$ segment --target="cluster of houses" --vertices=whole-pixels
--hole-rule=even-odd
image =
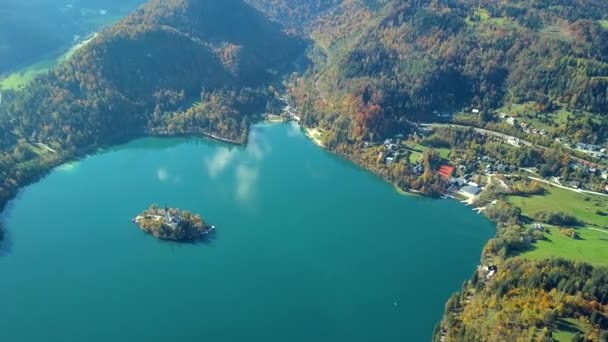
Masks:
[[[497,159],[485,155],[478,157],[473,163],[469,162],[458,165],[456,169],[460,175],[475,173],[496,174],[494,173],[507,174],[518,172],[519,168],[515,165],[505,163]],[[362,147],[366,148],[379,145],[383,147],[378,153],[375,161],[388,165],[392,165],[407,153],[407,147],[402,144],[403,135],[397,135],[393,138],[385,139],[383,143],[362,142]],[[452,194],[461,194],[468,198],[473,198],[479,194],[482,190],[477,184],[469,182],[467,178],[452,178],[453,172],[442,172],[442,168],[437,172],[446,179],[450,181],[448,192]],[[608,180],[608,170],[600,169],[599,165],[577,158],[573,158],[570,168],[577,169],[581,169],[587,172],[601,175],[603,179]],[[527,143],[515,137],[507,137],[505,142],[516,147]],[[598,151],[600,153],[604,153],[605,149],[600,148],[599,146],[584,144],[579,144],[575,147]],[[424,173],[424,168],[419,162],[411,168],[415,174],[420,175]],[[574,183],[566,185],[576,189],[581,188],[581,183]],[[608,192],[608,183],[605,190]]]
[[[572,142],[570,138],[566,137],[558,137],[553,140],[558,143],[562,144],[564,147],[576,150],[577,151],[596,158],[608,158],[608,148],[593,144],[580,143],[576,143]]]
[[[510,164],[505,163],[495,158],[493,158],[485,155],[477,157],[475,161],[471,163],[462,164],[457,167],[461,173],[474,172],[482,172],[486,174],[492,174],[496,173],[505,174],[513,173],[519,170],[516,165]]]
[[[403,135],[398,135],[393,139],[386,139],[383,144],[384,149],[378,153],[376,160],[378,162],[383,162],[389,165],[393,164],[398,157],[403,151],[403,148],[401,144],[401,140],[403,137]],[[368,142],[363,142],[363,148],[367,148],[375,145],[374,143]]]
[[[464,196],[468,198],[474,198],[479,195],[482,191],[482,189],[479,185],[475,183],[470,181],[471,175],[466,175],[458,178],[451,178],[449,182],[448,189],[448,193],[453,194],[459,194]]]
[[[603,158],[608,157],[608,149],[606,148],[602,148],[602,147],[598,145],[579,143],[577,143],[575,149],[580,152],[584,153],[590,156],[597,158]]]
[[[503,119],[506,123],[511,125],[512,126],[519,126],[525,133],[530,134],[537,135],[541,135],[545,136],[548,135],[548,131],[544,129],[540,129],[534,128],[531,124],[524,122],[519,122],[517,118],[510,116],[505,113],[500,113],[499,115],[501,119]]]
[[[593,144],[578,143],[574,143],[567,137],[559,137],[554,139],[556,142],[562,144],[564,147],[572,149],[598,159],[604,158],[608,158],[608,148]]]

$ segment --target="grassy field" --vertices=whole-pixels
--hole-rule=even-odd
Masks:
[[[608,20],[600,20],[598,21],[600,25],[604,28],[608,30]]]
[[[409,161],[408,162],[412,165],[416,165],[417,163],[417,162],[421,156],[422,155],[418,152],[416,152],[412,151],[409,157]]]
[[[550,129],[556,124],[560,125],[566,123],[569,118],[584,115],[590,115],[596,117],[591,113],[584,111],[578,114],[573,113],[572,111],[568,111],[565,106],[561,106],[552,112],[542,112],[538,111],[536,102],[525,102],[527,103],[516,104],[512,104],[509,106],[505,106],[497,109],[496,112],[501,113],[502,112],[516,116],[520,122],[526,122],[538,129]]]
[[[550,186],[545,186],[545,195],[538,195],[526,197],[516,196],[509,196],[508,201],[521,209],[523,215],[532,218],[540,211],[561,211],[574,216],[584,223],[582,227],[576,228],[580,238],[574,239],[561,233],[557,227],[545,226],[550,230],[545,235],[547,239],[536,242],[532,249],[519,255],[522,257],[532,259],[545,259],[553,257],[563,257],[568,259],[587,262],[591,264],[608,266],[608,216],[603,216],[597,213],[599,211],[608,212],[608,197],[589,195]]]
[[[478,25],[478,23],[487,21],[491,18],[491,14],[485,9],[481,8],[475,10],[473,14],[465,19],[466,24],[469,25],[473,26]]]
[[[47,72],[54,66],[56,65],[57,61],[54,59],[46,59],[31,65],[25,68],[11,74],[4,78],[0,79],[0,90],[16,90],[33,80],[36,76]]]
[[[559,324],[559,330],[554,333],[552,337],[559,342],[571,342],[574,335],[578,332],[584,332],[579,322],[575,319],[569,318],[571,319],[560,320]]]
[[[509,202],[522,209],[522,214],[531,218],[537,213],[543,211],[562,211],[568,214],[573,215],[586,224],[604,228],[608,228],[608,216],[603,216],[597,213],[598,210],[608,213],[608,196],[600,196],[583,194],[568,190],[545,185],[546,194],[527,197],[511,196],[508,198]]]
[[[74,45],[67,51],[58,57],[54,58],[49,58],[43,59],[11,74],[6,75],[6,77],[0,76],[0,90],[17,90],[33,80],[37,76],[47,72],[54,67],[66,61],[78,50],[93,40],[96,36],[96,33],[87,39],[77,43]]]
[[[603,266],[608,266],[608,230],[602,232],[585,227],[576,229],[579,235],[579,239],[574,239],[563,234],[556,227],[544,226],[549,229],[549,233],[545,234],[546,240],[537,241],[533,249],[519,255],[524,258],[537,260],[540,259],[547,259],[553,257],[561,257],[572,260],[587,262],[594,265]]]
[[[430,147],[428,147],[409,141],[402,142],[406,147],[412,151],[420,153],[422,153]],[[450,149],[445,148],[441,148],[437,149],[438,148],[434,149],[438,152],[440,157],[447,160],[449,159],[450,151],[451,153]]]

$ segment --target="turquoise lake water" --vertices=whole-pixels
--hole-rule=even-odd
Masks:
[[[351,163],[322,150],[305,138],[296,125],[255,125],[247,147],[235,147],[202,139],[143,139],[100,152],[77,163],[59,167],[41,181],[24,189],[3,214],[9,233],[9,246],[0,260],[0,339],[13,342],[48,341],[215,341],[429,341],[435,324],[440,320],[446,299],[471,275],[477,265],[483,245],[495,233],[493,224],[456,201],[428,199],[398,194],[391,185]],[[163,242],[144,234],[129,220],[153,203],[188,209],[199,214],[218,228],[213,240],[198,245]]]

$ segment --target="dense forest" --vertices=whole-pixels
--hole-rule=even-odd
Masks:
[[[311,54],[315,66],[295,85],[294,93],[302,109],[304,123],[346,132],[335,135],[347,139],[383,138],[405,127],[405,119],[429,120],[433,111],[455,111],[474,108],[489,111],[506,104],[534,101],[545,107],[560,105],[601,114],[608,114],[608,31],[608,2],[564,0],[556,1],[487,1],[457,0],[447,1],[422,0],[418,1],[347,1],[327,12],[316,21],[312,35],[316,45]]]
[[[198,133],[245,143],[251,117],[262,112],[269,96],[268,85],[280,79],[281,73],[290,67],[290,63],[303,53],[304,45],[300,40],[286,36],[279,25],[268,20],[258,11],[238,0],[216,1],[186,0],[153,0],[116,25],[105,30],[88,45],[77,52],[71,59],[17,92],[4,94],[4,101],[0,109],[0,127],[4,133],[0,139],[1,153],[0,203],[4,204],[22,183],[31,181],[43,170],[61,161],[101,145],[119,142],[148,133],[165,135],[170,134]]]
[[[460,292],[452,296],[446,305],[446,316],[442,325],[438,325],[434,337],[435,341],[553,341],[558,330],[576,330],[579,325],[586,333],[577,332],[571,341],[607,341],[608,335],[604,330],[608,329],[607,307],[608,301],[608,270],[604,268],[594,268],[588,265],[559,259],[540,261],[527,261],[520,259],[511,259],[499,266],[497,273],[487,280],[487,271],[478,270]]]
[[[314,22],[318,16],[334,8],[341,3],[341,0],[310,0],[306,1],[296,0],[246,0],[246,2],[257,8],[274,20],[283,24],[288,32],[298,35],[304,35],[308,32],[312,22]]]

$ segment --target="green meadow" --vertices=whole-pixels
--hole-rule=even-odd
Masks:
[[[45,59],[30,65],[24,68],[6,76],[5,78],[0,78],[0,90],[17,90],[24,86],[28,83],[32,81],[35,77],[41,74],[48,72],[52,67],[56,65],[57,61],[56,59]]]
[[[545,235],[545,240],[536,241],[532,249],[521,254],[522,257],[532,259],[545,259],[553,257],[561,257],[574,260],[583,261],[596,265],[608,266],[608,216],[605,216],[608,211],[608,197],[585,194],[550,186],[545,186],[545,194],[525,197],[519,196],[509,196],[508,201],[522,210],[522,214],[533,220],[534,215],[542,211],[561,211],[574,216],[583,222],[582,226],[577,228],[578,238],[574,239],[561,233],[558,227],[545,225],[548,231]]]
[[[587,225],[589,225],[608,229],[608,216],[603,216],[601,212],[608,213],[608,196],[593,195],[576,192],[551,186],[544,186],[545,194],[525,197],[519,196],[509,196],[508,201],[521,209],[523,215],[533,218],[536,213],[543,211],[561,211],[574,216]]]
[[[548,259],[554,257],[562,257],[568,259],[587,262],[593,265],[600,266],[608,266],[608,230],[600,231],[601,228],[586,227],[578,228],[577,230],[579,237],[574,239],[561,233],[558,227],[544,226],[549,230],[545,235],[546,239],[537,241],[532,249],[521,254],[519,256],[530,259]]]
[[[424,146],[410,141],[406,141],[402,143],[410,150],[419,154],[423,153],[423,152],[429,148],[430,147]],[[444,148],[434,148],[434,150],[438,152],[439,156],[444,159],[448,161],[450,153],[450,149]],[[419,157],[418,155],[415,161],[417,161]],[[414,153],[411,154],[414,155]]]

